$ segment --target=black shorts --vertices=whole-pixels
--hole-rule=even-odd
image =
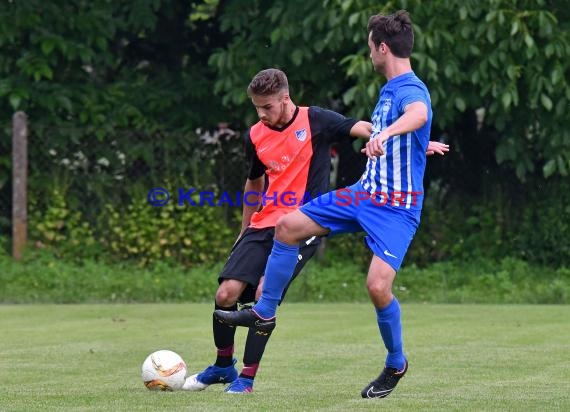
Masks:
[[[246,288],[239,299],[240,303],[249,303],[255,301],[255,293],[261,277],[264,275],[268,258],[272,250],[275,232],[274,228],[266,228],[260,229],[248,228],[232,249],[228,258],[218,278],[219,284],[225,279],[235,279],[247,283]],[[305,265],[308,260],[314,255],[320,242],[320,237],[314,237],[300,243],[299,259],[291,279],[281,298],[283,300],[288,287]]]

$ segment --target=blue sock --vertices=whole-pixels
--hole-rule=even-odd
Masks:
[[[283,293],[291,278],[298,260],[299,249],[298,245],[292,246],[274,239],[274,245],[266,266],[264,283],[261,297],[253,308],[258,315],[267,319],[274,317]]]
[[[386,367],[395,368],[399,370],[403,369],[405,365],[405,357],[403,351],[402,333],[400,307],[398,300],[394,297],[390,304],[386,307],[382,309],[376,308],[378,324],[383,341],[388,353],[386,360]]]

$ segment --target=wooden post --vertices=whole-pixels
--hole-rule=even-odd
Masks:
[[[28,169],[27,146],[28,129],[27,124],[27,117],[24,112],[18,111],[13,116],[12,156],[13,180],[12,184],[13,188],[12,226],[13,232],[12,245],[13,247],[13,259],[20,260],[22,256],[22,252],[27,240],[27,173]]]

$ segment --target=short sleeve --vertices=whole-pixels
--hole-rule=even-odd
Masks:
[[[354,125],[359,121],[330,110],[314,106],[309,107],[309,117],[313,134],[318,134],[322,133],[323,136],[328,143],[334,143],[346,138],[350,137],[350,131]]]
[[[429,108],[431,104],[427,90],[419,84],[407,84],[402,86],[398,90],[398,109],[399,113],[403,113],[406,106],[412,103],[417,102],[422,102]]]

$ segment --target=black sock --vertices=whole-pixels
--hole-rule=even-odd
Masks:
[[[228,367],[232,365],[233,361],[234,343],[234,339],[236,328],[224,324],[219,321],[213,316],[213,330],[214,342],[217,349],[217,357],[215,363],[216,366],[223,367]],[[237,310],[237,304],[230,307],[223,307],[216,304],[215,309],[227,310],[228,311],[233,311]]]
[[[250,379],[254,379],[266,346],[271,335],[271,332],[264,332],[258,331],[251,327],[248,332],[243,359],[244,366],[240,377],[244,377]]]

